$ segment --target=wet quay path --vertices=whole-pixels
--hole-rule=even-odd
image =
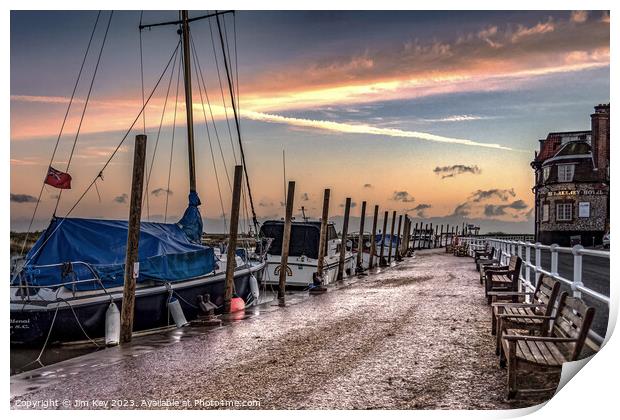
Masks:
[[[211,330],[178,335],[172,342],[166,337],[159,346],[157,336],[139,337],[130,345],[109,349],[11,377],[11,407],[22,408],[25,401],[55,400],[62,401],[123,401],[123,408],[149,408],[150,401],[190,400],[189,408],[209,408],[194,406],[195,400],[260,401],[260,409],[507,409],[536,405],[544,400],[505,401],[506,371],[498,367],[494,339],[490,332],[490,314],[472,259],[455,257],[440,249],[420,251],[397,265],[352,280],[322,295],[292,298],[284,309],[268,303],[256,308],[257,315]]]

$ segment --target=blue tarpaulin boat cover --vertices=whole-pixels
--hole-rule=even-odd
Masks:
[[[73,218],[55,218],[27,255],[23,273],[28,284],[34,286],[49,286],[76,280],[93,279],[92,269],[102,282],[88,282],[69,287],[78,290],[87,290],[120,286],[124,281],[124,267],[128,227],[128,221]],[[197,195],[192,203],[190,195],[190,206],[179,223],[172,224],[148,222],[141,222],[138,258],[140,264],[138,282],[152,280],[173,282],[192,278],[211,273],[216,267],[216,258],[212,248],[203,246],[198,243],[202,230],[202,221],[197,206],[200,202]],[[60,266],[50,267],[41,267],[49,264],[65,264]]]

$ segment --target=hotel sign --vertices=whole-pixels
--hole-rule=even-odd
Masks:
[[[587,196],[606,195],[608,191],[604,190],[581,189],[579,190],[569,190],[551,191],[546,194],[551,197],[558,196]]]

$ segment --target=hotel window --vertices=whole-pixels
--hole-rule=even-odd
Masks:
[[[570,164],[567,164],[563,165],[558,165],[558,181],[561,182],[570,182],[573,180],[574,172],[574,166],[576,165]]]
[[[591,210],[590,203],[588,202],[579,202],[578,205],[578,214],[579,218],[589,218],[591,214]]]
[[[571,221],[572,219],[572,209],[573,211],[572,203],[559,203],[557,204],[556,205],[556,220],[559,221]]]
[[[552,168],[549,166],[543,168],[543,180],[546,181],[548,180],[550,174],[550,170]]]
[[[541,217],[543,222],[548,222],[549,220],[549,204],[543,204],[542,207],[542,217]]]

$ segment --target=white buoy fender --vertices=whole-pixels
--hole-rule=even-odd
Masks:
[[[106,346],[115,346],[119,344],[120,340],[120,313],[115,303],[111,302],[106,312],[105,323],[105,342]]]
[[[171,298],[168,303],[168,307],[174,321],[177,327],[180,328],[188,324],[188,322],[185,317],[180,303],[177,298]]]
[[[260,294],[259,289],[258,281],[254,275],[251,275],[249,279],[249,283],[251,291],[252,294],[255,300],[258,300]]]

